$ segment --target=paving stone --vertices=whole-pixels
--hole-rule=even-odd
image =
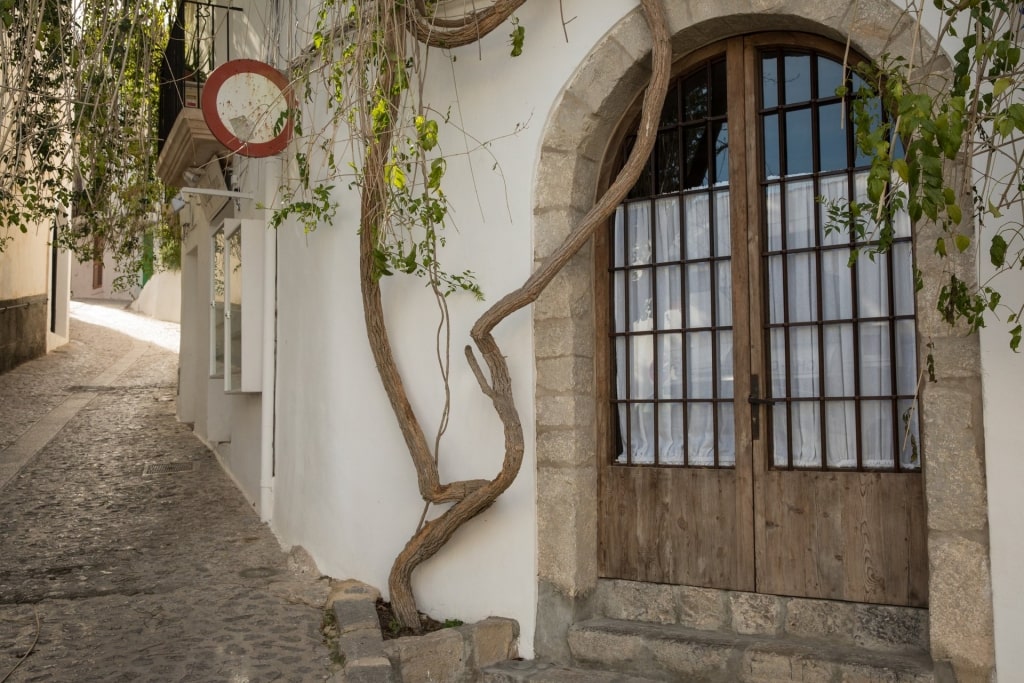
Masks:
[[[330,678],[333,666],[319,629],[329,585],[312,571],[290,570],[288,557],[202,443],[175,418],[177,327],[103,305],[72,305],[72,342],[62,349],[0,375],[0,452],[16,440],[39,418],[85,387],[96,395],[0,491],[0,680],[17,665],[6,683],[88,681],[318,681]],[[114,378],[103,374],[143,344],[139,357]],[[104,386],[92,386],[97,377],[105,380]]]

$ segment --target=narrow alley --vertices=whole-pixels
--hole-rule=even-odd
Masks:
[[[299,553],[289,555],[251,509],[210,452],[175,416],[178,326],[135,315],[114,305],[72,303],[72,343],[0,376],[0,683],[31,681],[318,681],[330,677],[331,661],[319,629],[329,585]]]

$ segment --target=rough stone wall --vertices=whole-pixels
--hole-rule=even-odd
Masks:
[[[0,301],[0,373],[5,372],[21,363],[44,354],[46,350],[46,334],[48,326],[48,298],[44,295]]]
[[[955,267],[968,282],[973,278],[975,253],[971,249],[939,264],[931,251],[928,226],[919,226],[916,254],[926,285],[920,296],[919,343],[931,343],[938,381],[924,388],[922,424],[927,503],[930,570],[931,652],[943,677],[959,681],[989,680],[994,667],[993,629],[984,469],[978,337],[947,327],[929,307],[936,300],[937,274],[944,267]],[[538,656],[567,662],[566,632],[570,624],[593,612],[589,598],[596,586],[597,458],[594,370],[595,315],[593,258],[584,250],[547,290],[534,307],[537,383],[538,576],[539,594],[536,648]],[[561,240],[595,198],[609,140],[647,83],[650,39],[642,16],[637,9],[626,16],[597,44],[567,84],[546,125],[536,178],[534,214],[535,258],[541,261]],[[666,3],[677,57],[728,36],[757,31],[802,30],[841,40],[851,35],[854,48],[873,58],[910,49],[912,21],[888,0],[849,3],[844,0],[699,0],[687,3]],[[919,349],[922,365],[928,347]]]

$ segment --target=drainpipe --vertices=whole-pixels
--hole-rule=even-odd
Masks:
[[[264,284],[263,307],[263,359],[262,368],[260,500],[259,508],[261,520],[269,524],[273,519],[274,499],[276,406],[277,282],[277,230],[265,229],[264,234]],[[271,157],[262,161],[261,165],[264,171],[262,192],[264,197],[275,197],[280,183],[281,158]]]

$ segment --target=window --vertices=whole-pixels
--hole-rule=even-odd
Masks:
[[[845,80],[842,51],[816,38],[798,47],[761,37],[734,41],[684,71],[669,90],[654,150],[641,177],[613,219],[608,237],[612,427],[613,464],[727,468],[736,466],[738,433],[746,430],[769,449],[769,461],[775,469],[920,471],[915,396],[918,379],[910,222],[906,218],[895,226],[895,241],[889,254],[869,255],[875,234],[858,241],[844,231],[828,231],[825,201],[864,196],[869,158],[856,151],[844,101],[834,93]],[[634,142],[629,137],[623,142],[623,159]]]

